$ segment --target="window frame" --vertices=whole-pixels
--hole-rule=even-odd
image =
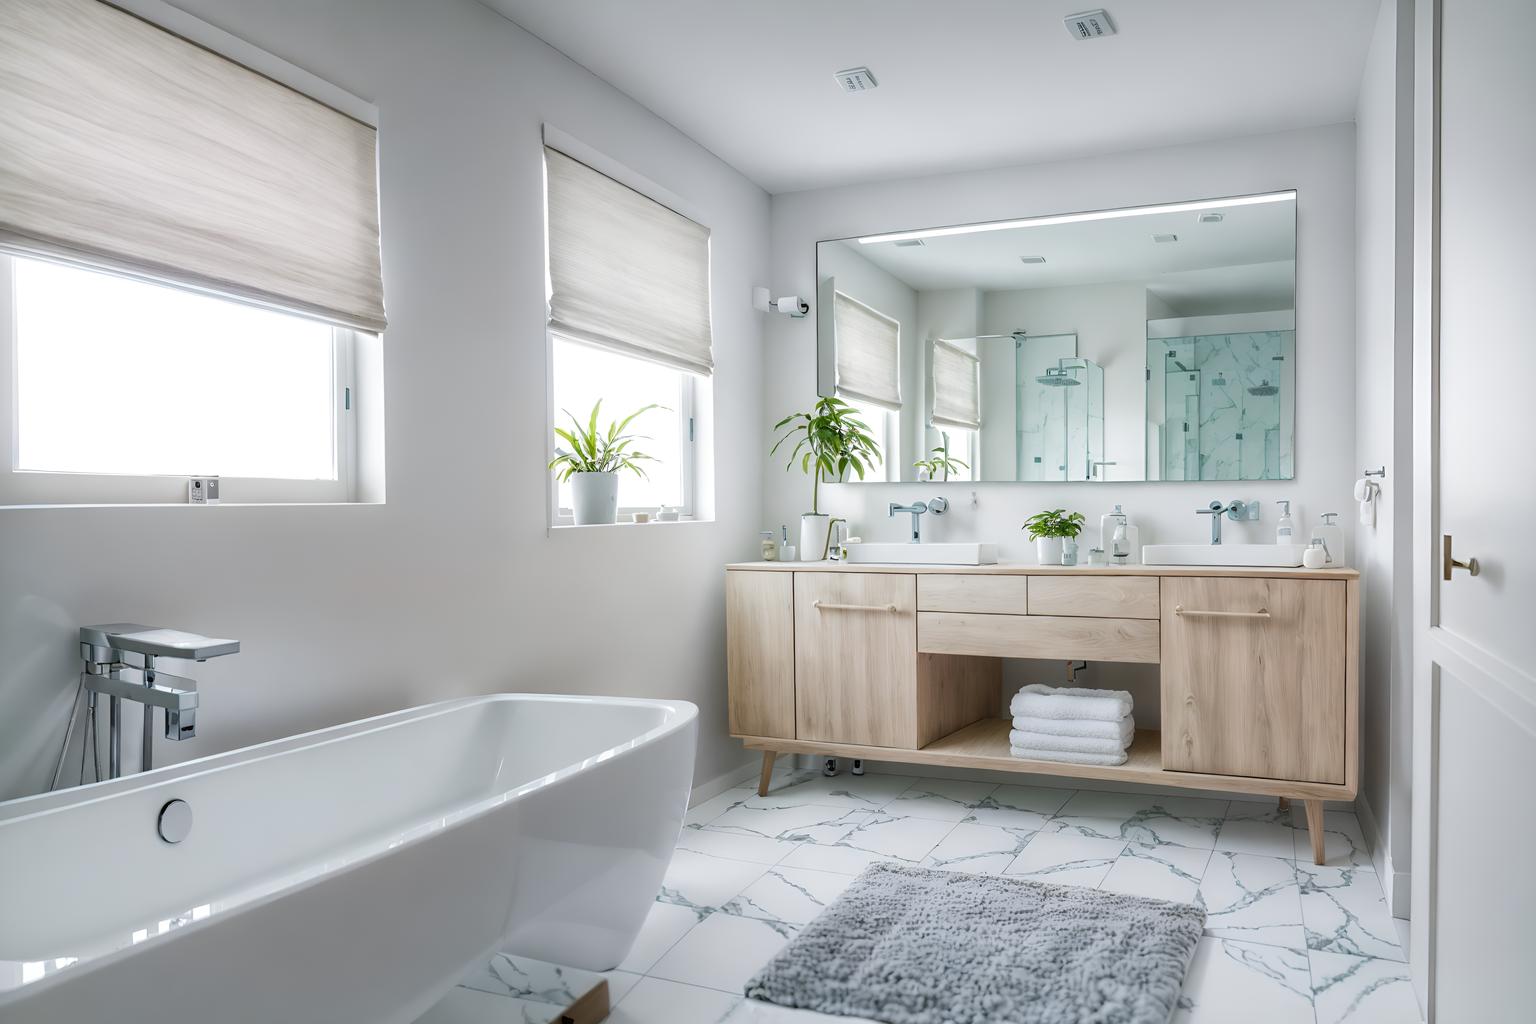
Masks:
[[[663,364],[655,363],[679,376],[678,395],[675,406],[680,423],[686,423],[686,430],[679,430],[680,442],[678,452],[681,474],[682,504],[676,507],[680,521],[696,520],[699,440],[698,436],[697,395],[700,379],[697,375]],[[554,346],[557,340],[570,344],[586,344],[580,341],[561,336],[554,330],[546,327],[546,404],[545,429],[548,436],[546,462],[554,458],[556,444],[552,429],[558,412],[554,397]],[[575,527],[573,509],[559,505],[559,484],[553,472],[546,472],[547,500],[551,526],[556,528]],[[617,523],[600,525],[625,525],[635,512],[656,513],[656,506],[619,505]],[[635,359],[639,357],[613,352],[612,357],[619,359]]]
[[[131,475],[62,471],[18,470],[19,442],[15,273],[11,255],[0,251],[0,402],[5,408],[0,424],[0,507],[67,505],[188,505],[188,478],[184,475]],[[317,504],[358,502],[358,431],[355,411],[359,397],[357,363],[358,334],[348,328],[331,328],[333,405],[332,440],[337,472],[336,480],[311,480],[219,475],[222,504]],[[218,467],[206,467],[211,476]]]

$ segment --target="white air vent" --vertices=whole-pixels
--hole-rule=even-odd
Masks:
[[[1033,265],[1046,263],[1046,258],[1042,256],[1024,256],[1020,258],[1022,263]]]
[[[1218,223],[1224,221],[1224,214],[1219,212],[1211,211],[1203,212],[1197,215],[1197,221],[1200,223]]]
[[[1067,16],[1064,21],[1067,30],[1075,39],[1086,40],[1116,34],[1116,30],[1105,10],[1097,9]]]
[[[877,87],[878,83],[870,70],[866,67],[857,67],[836,72],[835,77],[844,91],[851,93],[870,90]]]
[[[1168,233],[1156,233],[1151,236],[1153,242],[1158,243],[1169,243],[1178,241],[1178,234]]]

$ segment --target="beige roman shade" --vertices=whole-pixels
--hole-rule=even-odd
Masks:
[[[935,340],[932,344],[932,410],[930,421],[933,426],[975,430],[980,428],[979,360],[977,356],[943,340]]]
[[[704,376],[713,373],[709,283],[709,229],[559,151],[546,147],[550,292],[549,327],[556,335]]]
[[[898,322],[841,292],[835,292],[833,305],[836,364],[836,390],[841,395],[898,411],[902,404],[900,386],[900,328]]]
[[[204,291],[371,331],[383,330],[375,129],[231,61],[98,0],[3,0],[0,4],[0,247],[10,252],[66,261]]]

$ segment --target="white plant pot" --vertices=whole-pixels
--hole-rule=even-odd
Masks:
[[[573,516],[575,525],[589,525],[612,524],[617,521],[617,503],[618,477],[616,472],[602,473],[576,473],[571,477]]]
[[[1060,565],[1064,540],[1060,537],[1037,537],[1036,541],[1037,549],[1037,560],[1040,565]]]
[[[830,532],[830,515],[805,513],[801,517],[799,556],[802,561],[821,561],[827,558]]]

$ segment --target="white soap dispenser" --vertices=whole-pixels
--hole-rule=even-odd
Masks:
[[[1343,568],[1346,564],[1345,540],[1342,528],[1334,521],[1339,513],[1324,513],[1322,516],[1324,523],[1313,528],[1311,536],[1313,541],[1321,540],[1328,556],[1328,567]]]
[[[1118,527],[1126,523],[1127,518],[1120,504],[1116,504],[1111,512],[1101,515],[1099,546],[1107,555],[1113,551],[1113,541]]]
[[[1286,545],[1297,543],[1294,533],[1294,521],[1291,514],[1291,501],[1281,498],[1278,502],[1282,507],[1282,513],[1277,526],[1276,544]]]

